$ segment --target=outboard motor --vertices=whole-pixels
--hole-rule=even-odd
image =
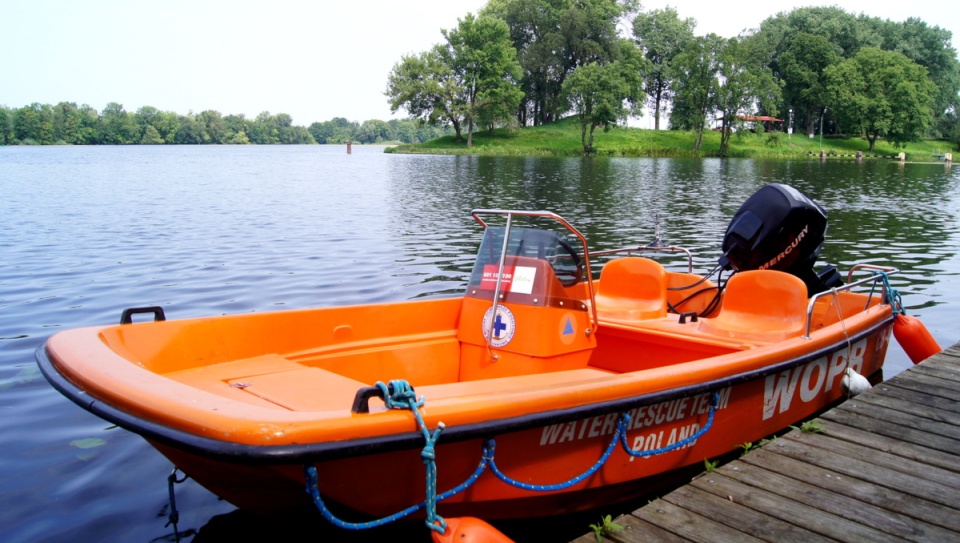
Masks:
[[[841,284],[842,280],[835,266],[827,266],[818,273],[814,272],[813,268],[822,248],[827,227],[827,214],[821,207],[796,189],[785,184],[770,184],[761,188],[743,203],[730,222],[722,243],[723,256],[718,261],[723,268],[739,271],[762,269],[772,269],[786,272],[796,276],[805,282],[810,296]]]

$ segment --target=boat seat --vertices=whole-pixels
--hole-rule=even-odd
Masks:
[[[667,273],[661,264],[649,259],[640,257],[624,257],[609,261],[604,265],[597,290],[596,301],[598,319],[609,321],[628,321],[659,318],[667,316]]]
[[[808,299],[806,286],[802,280],[790,274],[774,270],[751,270],[737,273],[728,280],[724,291],[720,314],[713,318],[703,318],[699,320],[699,332],[756,343],[769,343],[800,336],[805,330]]]

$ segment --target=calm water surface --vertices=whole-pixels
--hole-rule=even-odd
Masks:
[[[0,542],[37,542],[73,540],[173,541],[165,479],[172,466],[137,436],[111,426],[73,405],[47,385],[34,363],[33,352],[53,331],[80,326],[117,322],[123,307],[162,305],[169,318],[397,300],[454,293],[465,284],[481,233],[468,212],[479,207],[550,209],[562,215],[585,233],[595,250],[652,242],[659,222],[664,242],[691,248],[701,272],[717,261],[723,229],[743,200],[767,182],[788,182],[826,207],[831,225],[821,260],[846,268],[857,262],[888,263],[903,270],[894,280],[909,313],[920,316],[944,348],[960,339],[957,311],[960,301],[960,168],[880,162],[635,159],[536,159],[383,155],[380,148],[357,148],[348,156],[343,147],[0,147],[0,436]],[[326,540],[358,540],[353,533],[331,532],[320,519],[294,519],[290,525],[250,518],[189,481],[176,489],[182,540],[284,539],[298,523]],[[901,349],[892,345],[885,372],[888,377],[911,365]],[[569,539],[588,531],[590,519],[574,524]]]

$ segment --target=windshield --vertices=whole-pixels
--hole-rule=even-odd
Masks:
[[[526,257],[545,261],[549,263],[562,286],[569,287],[583,280],[583,258],[576,248],[581,243],[571,235],[565,235],[546,230],[524,227],[512,227],[506,253],[508,261],[513,257]],[[503,226],[490,226],[485,231],[470,281],[470,286],[487,286],[490,281],[496,282],[496,273],[499,268],[505,230]],[[504,281],[512,277],[512,270],[504,270]]]

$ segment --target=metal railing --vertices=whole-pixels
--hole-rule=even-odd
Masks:
[[[812,329],[813,310],[816,303],[819,299],[828,296],[833,296],[837,297],[839,292],[850,291],[856,287],[869,284],[873,284],[865,305],[865,309],[869,308],[871,302],[878,282],[883,290],[883,299],[886,299],[886,287],[883,280],[883,276],[878,273],[851,283],[854,272],[861,270],[872,270],[881,271],[888,275],[899,273],[898,269],[890,267],[877,266],[868,264],[858,264],[851,267],[847,274],[847,283],[839,287],[836,287],[816,294],[810,298],[807,310],[807,318],[804,338],[809,340]],[[844,320],[841,314],[840,321]]]

